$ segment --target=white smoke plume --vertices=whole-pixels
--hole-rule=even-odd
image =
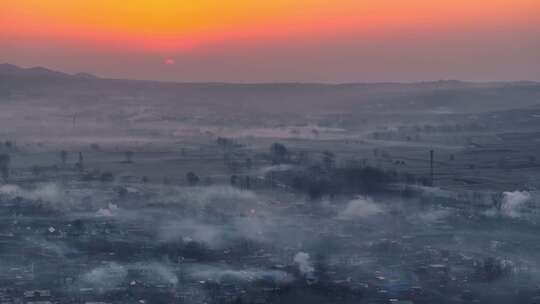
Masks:
[[[423,212],[419,214],[415,218],[426,224],[433,224],[443,220],[448,217],[452,214],[449,210],[443,209],[439,209],[441,210],[432,210]]]
[[[174,204],[192,208],[199,211],[208,210],[217,210],[220,212],[235,215],[249,214],[254,209],[262,209],[264,205],[255,193],[250,191],[244,191],[228,186],[210,186],[208,187],[179,187],[171,188],[161,191],[158,196],[152,199],[152,201],[161,204]]]
[[[220,282],[233,282],[250,283],[264,281],[275,284],[282,285],[290,284],[294,281],[293,277],[288,273],[283,271],[277,270],[253,269],[234,269],[209,266],[203,266],[197,265],[191,272],[190,276],[196,280]]]
[[[10,198],[14,198],[18,197],[30,200],[38,200],[50,202],[58,202],[64,198],[64,193],[57,184],[51,183],[44,184],[39,184],[33,189],[24,189],[16,185],[6,185],[0,186],[0,195],[6,196]]]
[[[177,275],[168,267],[160,263],[155,262],[143,263],[126,266],[130,269],[134,269],[143,271],[145,275],[146,280],[153,282],[165,283],[173,285],[177,285],[179,281]]]
[[[385,213],[384,212],[383,208],[374,202],[371,198],[367,197],[358,197],[355,199],[350,201],[347,206],[343,211],[339,213],[338,218],[345,220],[349,220],[357,218],[367,218]]]
[[[157,262],[140,263],[123,265],[111,262],[95,268],[84,274],[80,277],[80,283],[85,286],[102,289],[107,289],[119,286],[123,283],[126,283],[129,270],[134,270],[140,272],[144,275],[144,279],[146,283],[151,283],[151,282],[160,284],[165,283],[173,285],[177,285],[179,281],[177,276],[169,267]]]
[[[25,242],[32,246],[36,246],[47,252],[47,253],[55,255],[55,256],[64,258],[68,255],[78,253],[78,251],[70,247],[63,242],[58,242],[49,241],[43,238],[36,238],[30,237],[32,238],[25,238]]]
[[[512,192],[504,192],[503,195],[501,207],[501,213],[506,216],[513,218],[516,218],[521,216],[520,210],[524,203],[525,203],[529,200],[531,196],[530,196],[529,192],[523,191],[514,191]]]
[[[308,253],[302,252],[298,252],[294,257],[294,261],[298,266],[300,272],[306,277],[313,277],[315,269],[311,261],[310,255]]]
[[[118,208],[119,207],[115,204],[109,203],[107,208],[100,208],[96,213],[97,216],[106,217],[112,217],[117,214]]]
[[[88,285],[94,288],[102,288],[106,289],[118,286],[124,281],[127,276],[128,272],[126,268],[120,264],[114,263],[108,263],[104,265],[97,267],[86,273],[82,275],[81,279],[81,283]]]
[[[216,226],[198,222],[191,219],[187,219],[182,221],[170,222],[163,225],[158,233],[158,240],[165,242],[174,242],[178,241],[191,242],[191,241],[205,244],[211,248],[216,248],[221,247],[224,241],[224,231]]]
[[[181,241],[202,243],[213,249],[220,248],[228,244],[231,240],[244,239],[259,242],[266,242],[270,241],[266,233],[267,229],[271,225],[271,221],[252,216],[250,217],[235,217],[226,222],[218,224],[214,224],[202,222],[195,219],[185,219],[165,222],[159,229],[157,233],[158,240],[169,243]]]

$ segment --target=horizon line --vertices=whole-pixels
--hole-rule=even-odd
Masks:
[[[454,79],[436,79],[428,80],[406,81],[389,81],[341,82],[326,82],[292,81],[282,82],[278,81],[246,82],[239,81],[235,82],[225,81],[184,81],[164,80],[129,78],[118,78],[106,76],[101,76],[94,73],[84,71],[71,73],[42,66],[34,66],[24,67],[20,65],[4,62],[0,66],[10,66],[22,70],[33,70],[38,69],[45,70],[52,73],[59,73],[69,77],[86,76],[86,80],[102,80],[123,81],[144,82],[170,84],[201,84],[224,85],[319,85],[336,86],[359,85],[405,85],[424,84],[447,83],[478,84],[531,84],[540,85],[540,81],[532,80],[487,80],[477,81]]]

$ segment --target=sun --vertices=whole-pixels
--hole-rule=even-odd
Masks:
[[[168,58],[164,60],[164,64],[167,65],[174,65],[176,64],[176,60],[171,58]]]

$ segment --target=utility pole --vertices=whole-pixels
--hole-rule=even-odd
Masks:
[[[83,172],[84,170],[84,162],[83,153],[81,152],[79,152],[79,159],[78,164],[77,164],[80,171]]]
[[[430,186],[433,186],[434,184],[434,150],[430,150]]]

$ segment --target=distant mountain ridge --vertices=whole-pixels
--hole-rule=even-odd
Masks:
[[[62,72],[52,70],[42,67],[38,67],[24,68],[11,64],[5,63],[0,65],[0,77],[35,78],[66,78],[93,79],[97,79],[100,77],[87,73],[82,73],[70,74]]]
[[[412,83],[344,83],[340,84],[316,83],[182,83],[100,78],[86,73],[68,74],[40,67],[30,68],[22,68],[8,64],[0,64],[0,105],[4,100],[20,104],[40,102],[61,107],[67,105],[81,108],[88,105],[106,107],[108,113],[122,113],[136,105],[143,107],[155,107],[155,111],[165,117],[182,117],[188,113],[192,116],[219,112],[215,119],[219,120],[226,114],[232,117],[240,113],[251,113],[251,117],[275,115],[278,119],[284,115],[327,115],[332,112],[341,115],[360,115],[364,113],[413,113],[427,115],[433,113],[476,113],[538,106],[540,102],[540,83],[528,82],[468,82],[452,80],[431,81]]]
[[[473,82],[449,79],[447,80],[441,80],[410,82],[384,82],[362,83],[358,82],[340,83],[326,83],[296,82],[274,83],[270,82],[266,83],[238,83],[216,82],[181,82],[167,81],[145,80],[121,79],[103,78],[86,72],[82,72],[71,74],[42,67],[23,68],[9,63],[0,64],[0,78],[17,78],[48,79],[52,79],[107,80],[111,80],[137,82],[172,84],[188,84],[225,85],[231,85],[240,87],[253,86],[280,86],[284,85],[289,86],[339,86],[343,87],[354,86],[409,86],[413,85],[420,86],[452,87],[458,87],[474,85],[502,85],[506,84],[521,85],[540,85],[540,82],[529,81],[487,82]]]

